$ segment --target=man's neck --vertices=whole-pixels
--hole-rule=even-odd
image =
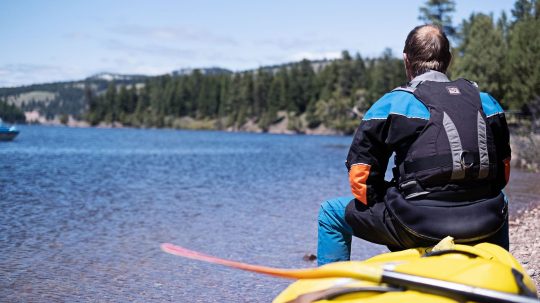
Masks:
[[[413,78],[409,83],[412,85],[412,84],[416,84],[423,81],[445,82],[446,82],[450,81],[446,74],[434,70],[430,70]]]

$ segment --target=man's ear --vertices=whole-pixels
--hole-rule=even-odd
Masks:
[[[408,80],[409,81],[413,79],[411,70],[410,69],[410,63],[407,57],[406,53],[403,53],[403,56],[404,66]]]

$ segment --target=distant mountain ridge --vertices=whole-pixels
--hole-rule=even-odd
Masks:
[[[202,75],[214,75],[231,74],[234,72],[230,70],[218,67],[211,67],[209,68],[184,68],[177,70],[173,71],[171,74],[174,76],[181,76],[190,75],[194,73],[195,71],[199,71]]]
[[[88,81],[98,80],[111,81],[126,81],[143,80],[149,77],[150,76],[142,75],[135,75],[121,74],[105,72],[102,72],[86,78],[85,80]]]

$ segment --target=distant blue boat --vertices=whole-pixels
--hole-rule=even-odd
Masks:
[[[0,118],[0,141],[10,141],[14,139],[19,133],[19,131],[15,126],[11,126],[9,127],[3,124],[2,120]]]

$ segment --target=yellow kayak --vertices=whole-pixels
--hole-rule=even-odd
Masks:
[[[537,291],[533,282],[519,263],[509,252],[498,246],[486,242],[472,246],[453,244],[451,238],[445,242],[443,241],[433,248],[419,248],[382,254],[363,261],[336,262],[319,267],[319,271],[336,272],[336,277],[313,279],[301,279],[293,283],[274,299],[273,303],[298,302],[367,302],[371,303],[384,302],[438,303],[463,302],[540,302],[536,298]],[[361,270],[375,269],[373,276],[383,276],[381,280],[363,279],[346,274],[341,278],[339,272],[348,272],[357,267]],[[423,284],[434,284],[424,289]],[[413,284],[410,288],[407,281]]]

